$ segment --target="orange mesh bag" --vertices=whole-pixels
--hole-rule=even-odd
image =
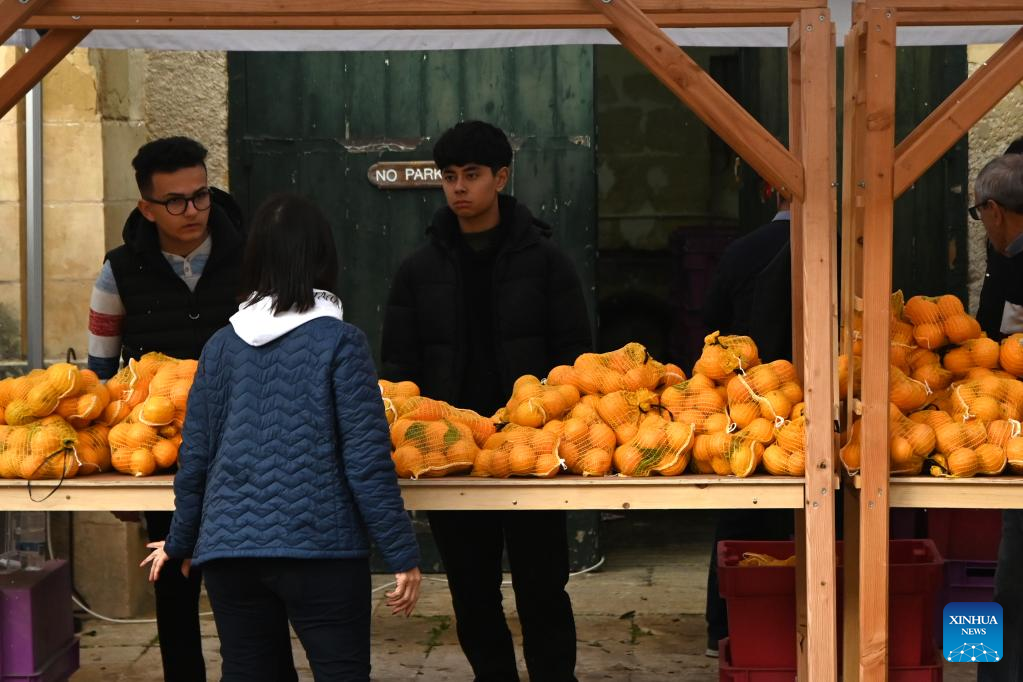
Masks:
[[[419,396],[405,398],[403,403],[396,403],[398,419],[425,421],[433,421],[445,419],[465,425],[470,429],[477,447],[483,447],[489,437],[496,433],[496,424],[491,420],[486,418],[471,410],[456,408],[445,402]]]
[[[1007,458],[1006,449],[1001,446],[990,443],[983,443],[973,448],[960,447],[947,454],[939,454],[932,457],[931,476],[955,478],[966,478],[978,475],[999,475],[1007,468]]]
[[[472,469],[479,452],[471,430],[467,425],[447,419],[426,421],[400,418],[391,427],[391,438],[394,449],[392,456],[398,476],[405,478],[438,477],[468,472]]]
[[[1001,419],[1019,419],[1023,408],[1023,386],[1013,379],[1005,379],[994,374],[979,376],[975,374],[978,378],[953,384],[947,396],[939,404],[949,412],[955,420],[964,422],[977,418],[985,423]]]
[[[727,431],[730,421],[726,413],[726,402],[717,390],[712,380],[700,374],[695,374],[691,379],[667,388],[660,395],[660,404],[670,412],[674,420],[693,425],[697,434]]]
[[[78,472],[79,476],[109,471],[112,467],[109,440],[109,428],[101,424],[94,424],[77,431],[77,442],[75,446],[75,451],[80,464]]]
[[[33,480],[70,478],[77,475],[80,463],[75,453],[77,434],[61,417],[50,416],[27,425],[1,427],[3,435],[3,444],[0,450],[0,476],[7,478],[20,478]]]
[[[961,345],[948,351],[943,358],[943,366],[957,378],[965,377],[972,368],[996,369],[999,364],[1000,347],[998,343],[991,339],[985,337],[966,341]]]
[[[685,372],[678,365],[671,363],[664,364],[664,373],[655,390],[662,390],[668,387],[676,385],[687,380]]]
[[[889,399],[902,413],[908,413],[919,409],[926,405],[932,393],[925,383],[910,378],[901,370],[894,366],[890,366],[889,387]]]
[[[600,417],[615,433],[618,445],[623,445],[634,438],[644,417],[648,414],[660,410],[658,395],[648,390],[642,389],[638,391],[617,391],[600,397],[596,408]]]
[[[694,440],[691,469],[697,474],[714,474],[724,476],[733,475],[743,477],[748,476],[755,472],[763,458],[766,444],[774,439],[773,425],[769,419],[757,418],[744,429],[734,432],[721,431],[697,435]]]
[[[980,337],[982,333],[979,323],[965,312],[962,302],[955,296],[947,294],[938,297],[922,296],[914,296],[906,302],[903,312],[905,317],[914,325],[914,338],[918,346],[934,351],[950,343],[960,344]]]
[[[384,404],[385,412],[389,425],[394,423],[398,416],[398,409],[409,398],[416,397],[420,395],[419,387],[414,383],[410,381],[392,382],[380,379],[378,383],[380,387],[382,399]]]
[[[785,360],[778,360],[773,362],[755,367],[732,377],[727,386],[728,414],[732,422],[740,428],[745,428],[757,418],[768,419],[780,425],[790,417],[793,406],[804,400],[802,390],[796,379],[795,370],[791,363]]]
[[[600,395],[622,390],[652,390],[682,371],[675,366],[666,380],[667,367],[652,359],[644,346],[638,343],[629,343],[620,349],[603,354],[587,353],[579,356],[572,366],[564,365],[553,368],[547,378],[547,385],[572,385],[582,394]]]
[[[778,476],[804,476],[805,469],[806,419],[802,416],[797,416],[776,429],[774,438],[775,442],[766,447],[763,456],[763,466],[768,473]]]
[[[617,440],[614,431],[603,422],[594,406],[586,402],[579,402],[568,414],[565,419],[548,422],[543,428],[559,439],[558,453],[569,472],[586,476],[604,476],[611,472],[613,454],[617,446]]]
[[[921,348],[913,348],[906,356],[906,367],[903,371],[914,380],[924,384],[930,392],[937,392],[948,388],[954,378],[951,372],[942,366],[940,357],[932,351]]]
[[[110,428],[108,439],[111,450],[111,464],[116,471],[138,477],[153,475],[157,470],[170,468],[176,464],[182,440],[180,433],[171,433],[175,431],[174,427],[149,425],[138,420],[142,406],[130,417]]]
[[[100,418],[110,401],[108,388],[99,379],[95,373],[89,370],[81,370],[82,384],[82,391],[77,395],[72,395],[61,399],[54,413],[63,418],[76,430],[81,430]]]
[[[999,351],[999,364],[1003,370],[1017,377],[1023,376],[1023,333],[1015,333],[1003,339],[1000,344]],[[0,404],[2,404],[2,395],[0,395]]]
[[[148,394],[143,401],[139,421],[154,426],[176,425],[179,429],[183,426],[187,412],[187,402],[192,386],[198,363],[193,360],[177,360],[166,358],[153,365],[154,371],[148,383]]]
[[[559,439],[549,431],[511,424],[493,435],[479,452],[471,472],[473,476],[504,478],[512,476],[542,477],[546,478],[555,476],[564,465],[558,454]]]
[[[634,436],[615,450],[613,458],[615,468],[622,476],[641,477],[656,474],[667,476],[679,475],[687,469],[694,440],[694,429],[692,425],[679,422],[668,421],[659,415],[650,413],[646,415],[641,422]]]
[[[913,334],[913,325],[903,320],[904,298],[902,291],[898,290],[890,296],[890,317],[889,321],[890,335],[890,363],[904,368],[904,357],[915,345]],[[862,356],[862,312],[863,304],[861,298],[855,297],[854,304],[852,338],[852,354],[856,356]]]
[[[942,413],[934,410],[916,413],[922,417],[914,419],[907,419],[894,404],[889,403],[889,465],[891,475],[912,475],[921,473],[925,460],[935,449],[936,439],[933,424],[940,423],[938,415],[943,415],[940,420],[951,419]],[[858,420],[853,423],[848,440],[840,452],[841,460],[848,470],[853,473],[859,471],[861,463],[861,422]]]
[[[76,397],[81,393],[84,381],[81,371],[74,365],[67,363],[57,363],[44,370],[34,371],[24,377],[12,380],[6,391],[9,399],[4,411],[4,420],[8,425],[22,425],[53,414],[63,399]]]
[[[694,373],[700,373],[721,384],[725,384],[735,372],[741,370],[745,371],[760,364],[759,352],[753,340],[746,336],[722,336],[716,331],[705,337],[703,350],[700,357],[694,365]]]
[[[516,380],[513,389],[513,395],[505,407],[508,421],[517,425],[539,428],[549,421],[562,418],[580,399],[579,390],[572,384],[547,385],[534,376],[526,375]]]
[[[704,474],[731,475],[731,467],[726,456],[732,445],[732,434],[724,431],[695,435],[691,461],[691,470],[698,474]]]

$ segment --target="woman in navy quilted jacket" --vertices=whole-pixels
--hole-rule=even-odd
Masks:
[[[201,564],[221,643],[223,681],[272,682],[278,667],[273,639],[283,619],[289,620],[306,651],[316,681],[370,680],[371,581],[368,556],[371,539],[396,575],[396,588],[386,596],[393,613],[409,616],[417,600],[420,582],[418,546],[401,498],[390,454],[390,438],[372,359],[364,333],[342,320],[342,304],[332,292],[337,276],[337,255],[329,224],[315,205],[295,195],[279,195],[266,201],[253,218],[243,263],[242,283],[249,295],[227,326],[216,333],[204,347],[189,400],[175,489],[175,515],[167,540],[150,544],[150,580],[154,580],[169,556]]]

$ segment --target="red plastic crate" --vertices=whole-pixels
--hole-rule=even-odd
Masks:
[[[927,509],[928,537],[933,540],[940,554],[945,560],[996,561],[1001,537],[1002,510],[946,509]]]
[[[718,573],[721,596],[725,599],[728,614],[731,664],[744,669],[793,669],[796,664],[795,626],[795,572],[793,567],[739,567],[738,563],[746,552],[761,553],[783,559],[794,554],[794,542],[740,541],[723,541],[718,543]],[[897,668],[918,667],[935,658],[933,635],[935,626],[933,616],[942,583],[942,561],[933,542],[926,540],[892,540],[890,544],[889,607],[890,640],[889,649],[890,665]],[[838,642],[842,637],[841,543],[837,543],[839,574],[836,581]]]
[[[792,682],[798,677],[795,667],[788,669],[766,668],[737,668],[732,665],[729,638],[720,641],[719,658],[719,682]],[[897,667],[889,669],[888,682],[942,682],[942,664],[931,663],[931,664],[913,667]]]

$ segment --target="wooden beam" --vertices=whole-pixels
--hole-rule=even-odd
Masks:
[[[34,14],[40,11],[50,0],[0,0],[0,46]]]
[[[174,29],[181,30],[215,29],[220,30],[277,30],[468,29],[611,29],[614,24],[599,12],[585,13],[536,14],[522,13],[459,15],[446,14],[386,15],[306,15],[298,14],[271,16],[241,15],[221,16],[199,15],[136,16],[131,14],[117,15],[74,15],[45,13],[32,18],[25,24],[25,28],[40,29],[69,28],[99,30],[133,29],[138,30]],[[665,28],[737,27],[785,27],[793,21],[793,12],[765,12],[755,13],[660,13],[652,15],[658,25]]]
[[[833,303],[836,285],[835,252],[836,215],[835,210],[836,149],[835,54],[833,26],[828,9],[805,10],[790,29],[790,71],[790,88],[797,83],[798,100],[792,100],[790,140],[804,171],[804,196],[793,204],[799,216],[798,244],[799,261],[793,261],[794,269],[799,268],[802,285],[799,290],[802,319],[802,374],[806,404],[805,545],[807,589],[806,600],[806,680],[833,682],[838,679],[837,663],[834,459],[833,417],[836,411],[833,379],[835,363],[833,352],[836,330],[836,318]]]
[[[870,6],[866,12],[864,69],[861,73],[864,85],[865,111],[862,176],[864,201],[863,352],[861,453],[860,584],[859,604],[860,626],[859,680],[866,682],[885,682],[888,672],[888,516],[889,450],[888,429],[890,332],[889,327],[889,305],[892,276],[893,210],[893,165],[894,161],[896,13],[888,9]]]
[[[504,14],[527,13],[551,14],[572,13],[589,14],[591,10],[587,0],[516,0],[502,3],[489,0],[437,0],[427,3],[416,0],[260,0],[223,0],[214,4],[203,0],[93,0],[54,0],[47,14],[92,15],[179,16],[183,15],[258,16],[315,15],[402,15],[410,17],[426,14],[442,14],[468,17],[478,14]],[[782,11],[794,14],[821,4],[817,0],[642,0],[636,0],[642,10],[652,12],[685,12],[754,13],[769,11]]]
[[[16,105],[32,87],[36,84],[87,35],[89,31],[61,30],[48,32],[43,38],[0,77],[0,119]]]
[[[958,0],[868,0],[868,3],[877,7],[893,9],[900,14],[900,25],[902,12],[907,10],[928,11],[940,12],[960,10],[964,9],[964,3]],[[986,11],[1019,9],[1019,0],[970,0],[969,5],[970,11]]]
[[[590,0],[617,26],[611,33],[706,124],[753,167],[763,178],[785,194],[800,198],[803,194],[803,173],[799,162],[758,122],[686,54],[630,0]]]
[[[1023,29],[1020,29],[983,65],[954,91],[896,147],[894,186],[895,197],[901,195],[934,163],[963,136],[1006,95],[1023,81]]]
[[[900,12],[900,26],[936,26],[979,25],[1014,25],[1023,24],[1023,8],[1018,7],[1014,9],[988,10],[961,9],[944,11],[930,10],[904,10]]]

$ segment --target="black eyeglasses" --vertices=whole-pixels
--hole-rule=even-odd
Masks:
[[[148,202],[164,206],[167,211],[170,215],[183,215],[187,209],[188,203],[191,202],[195,209],[201,212],[209,209],[211,205],[211,193],[209,189],[203,189],[188,197],[176,197],[166,200],[158,200],[147,197],[142,197]]]
[[[989,199],[978,203],[968,208],[968,212],[970,216],[973,220],[980,221],[982,220],[979,209],[987,204],[991,200]]]

